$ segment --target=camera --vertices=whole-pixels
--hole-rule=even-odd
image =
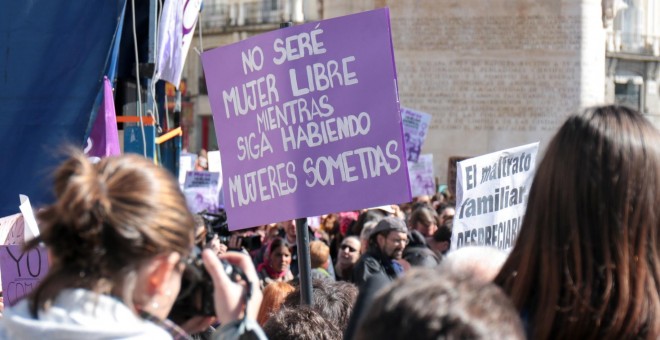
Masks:
[[[238,237],[238,243],[239,247],[245,248],[247,251],[251,251],[259,249],[262,247],[261,236],[259,235],[254,235],[250,236],[242,236]]]
[[[220,242],[230,247],[230,241],[232,237],[232,233],[230,232],[228,227],[226,214],[225,210],[221,210],[216,213],[212,213],[204,211],[198,214],[203,218],[207,231],[207,243],[216,235],[218,236]],[[250,236],[238,236],[236,242],[235,249],[245,248],[248,252],[259,249],[262,247],[261,235],[252,235]]]
[[[181,288],[168,318],[175,322],[187,320],[194,316],[215,316],[214,295],[214,289],[213,282],[202,261],[200,248],[196,246],[190,256],[184,261],[185,267],[182,276]],[[241,279],[245,280],[245,276],[239,268],[221,259],[224,270],[228,277],[234,281]]]

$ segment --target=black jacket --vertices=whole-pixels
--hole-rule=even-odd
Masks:
[[[361,257],[354,267],[353,279],[355,284],[360,288],[371,276],[380,276],[385,280],[389,282],[397,278],[397,275],[391,263],[391,259],[385,259],[376,251],[369,251],[361,256]]]
[[[403,259],[405,260],[413,266],[418,266],[431,268],[435,267],[440,263],[442,256],[429,248],[423,235],[417,231],[414,230],[409,233],[409,238],[410,242],[403,252]]]

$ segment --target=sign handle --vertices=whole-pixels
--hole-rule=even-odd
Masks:
[[[307,218],[296,218],[297,248],[298,262],[301,297],[301,305],[311,306],[313,293],[312,289],[311,274],[311,262],[309,244],[309,230],[307,220]],[[280,28],[284,28],[293,26],[293,22],[289,21],[288,22],[280,23]]]
[[[312,306],[312,294],[313,296],[311,277],[311,262],[309,244],[309,230],[307,220],[307,218],[298,218],[296,221],[297,245],[298,265],[301,296],[301,305],[305,305]]]

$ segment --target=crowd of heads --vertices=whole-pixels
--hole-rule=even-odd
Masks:
[[[475,280],[468,275],[432,270],[415,269],[379,292],[369,310],[364,317],[355,338],[360,340],[379,339],[524,339],[525,335],[518,313],[504,292],[498,287],[487,282]]]
[[[259,296],[254,316],[270,339],[308,339],[509,338],[658,338],[660,334],[660,223],[654,198],[660,197],[660,132],[638,112],[621,106],[602,106],[571,115],[553,137],[536,169],[518,239],[510,254],[488,247],[466,247],[450,252],[455,209],[452,195],[446,189],[431,197],[419,197],[406,204],[324,215],[310,229],[309,255],[313,274],[311,305],[302,305],[298,235],[300,228],[294,219],[229,234],[209,227],[209,221],[190,214],[176,182],[167,171],[138,156],[109,157],[95,164],[76,152],[55,173],[55,203],[38,212],[43,235],[26,246],[46,245],[52,256],[50,272],[28,300],[33,317],[50,306],[64,288],[79,288],[115,297],[129,307],[158,316],[172,308],[186,262],[194,245],[213,249],[208,256],[232,259],[227,250],[248,252],[253,264],[238,261],[264,297]],[[226,275],[213,272],[213,284],[228,283]],[[245,288],[239,277],[231,289]],[[207,269],[219,264],[205,258]]]
[[[336,278],[364,286],[368,280],[385,282],[386,289],[371,297],[372,307],[362,313],[362,326],[357,328],[357,338],[398,338],[418,334],[420,338],[443,336],[445,328],[470,337],[542,338],[589,337],[657,337],[660,333],[660,293],[660,268],[657,245],[659,227],[654,198],[660,196],[660,143],[657,129],[636,111],[621,106],[604,106],[588,109],[570,116],[553,138],[538,165],[529,196],[528,206],[516,244],[509,255],[493,248],[467,247],[449,254],[455,209],[451,196],[421,197],[396,209],[376,208],[361,212],[348,226],[341,227],[338,213],[327,217],[322,227],[321,240],[331,248]],[[406,276],[399,273],[423,266],[435,267],[430,271],[413,271]],[[412,253],[416,246],[425,249],[429,254]],[[472,315],[469,322],[459,318]],[[479,333],[485,329],[489,331],[490,336]],[[525,329],[520,322],[521,315],[525,321]],[[346,269],[352,266],[350,275]],[[401,328],[401,324],[413,326]]]

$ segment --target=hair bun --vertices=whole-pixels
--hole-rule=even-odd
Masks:
[[[107,188],[97,169],[97,165],[93,164],[81,153],[76,153],[59,168],[55,177],[56,188],[55,189],[58,203],[52,207],[57,215],[57,227],[62,236],[60,240],[51,240],[55,243],[66,242],[70,248],[72,244],[78,244],[74,248],[90,250],[97,253],[97,248],[101,241],[105,218],[108,214],[111,206]],[[80,256],[87,254],[76,254]]]

